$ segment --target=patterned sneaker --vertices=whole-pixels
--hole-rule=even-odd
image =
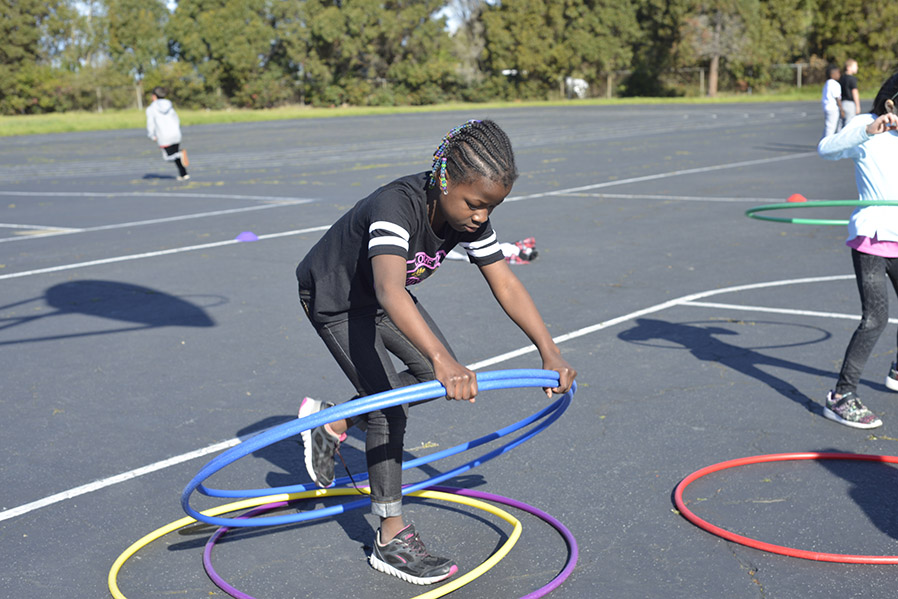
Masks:
[[[368,562],[378,571],[396,576],[410,583],[422,585],[435,583],[446,579],[457,573],[458,567],[451,559],[429,555],[413,526],[409,524],[393,539],[385,545],[381,544],[381,532],[378,528],[372,553]]]
[[[887,388],[893,391],[898,391],[898,363],[893,362],[890,367],[889,373],[885,380],[885,384]]]
[[[845,393],[839,400],[834,398],[834,392],[830,391],[827,396],[824,412],[825,417],[836,422],[855,428],[866,429],[876,428],[882,425],[882,421],[872,412],[863,405],[858,397],[852,392]]]
[[[538,256],[538,252],[535,247],[535,240],[532,236],[514,243],[520,249],[519,256],[523,261],[530,261],[535,260]]]
[[[346,438],[345,432],[338,437],[330,432],[323,425],[314,429],[301,432],[304,449],[304,460],[307,471],[315,484],[323,489],[332,485],[334,481],[334,455],[337,448]],[[329,402],[322,402],[305,396],[302,402],[298,414],[299,419],[335,405]]]

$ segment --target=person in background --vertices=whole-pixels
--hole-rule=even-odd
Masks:
[[[898,73],[883,84],[874,101],[872,112],[856,116],[839,132],[824,138],[818,143],[817,153],[826,160],[851,159],[854,163],[859,200],[872,203],[856,209],[850,217],[846,245],[850,248],[862,310],[861,321],[847,346],[837,382],[826,398],[824,412],[826,418],[853,428],[868,429],[882,426],[882,420],[861,402],[857,390],[864,367],[889,320],[888,289],[889,285],[898,292],[898,206],[877,205],[878,202],[893,200],[898,189],[898,170],[894,167],[898,159],[898,110],[894,101],[898,95]],[[898,365],[893,361],[885,380],[886,388],[898,392]]]
[[[162,151],[163,160],[174,162],[178,170],[178,180],[189,180],[190,177],[186,169],[188,163],[186,151],[179,148],[182,140],[179,118],[170,100],[166,99],[167,91],[161,87],[155,87],[151,95],[152,103],[146,108],[147,126],[147,133],[149,138],[158,143]]]
[[[839,68],[833,65],[827,67],[827,79],[823,87],[821,102],[824,115],[824,123],[823,138],[830,136],[838,130],[840,115],[841,117],[841,89],[839,84],[840,74]]]
[[[848,59],[845,64],[843,73],[839,81],[841,90],[841,116],[839,129],[844,128],[849,121],[861,111],[857,79],[858,65],[857,61],[853,59]]]

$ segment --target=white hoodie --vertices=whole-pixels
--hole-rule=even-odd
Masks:
[[[156,99],[146,108],[147,124],[147,133],[149,138],[155,139],[160,147],[166,147],[180,142],[182,138],[180,127],[179,118],[169,99]]]

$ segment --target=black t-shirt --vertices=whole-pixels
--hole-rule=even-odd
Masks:
[[[374,291],[371,258],[376,255],[389,254],[403,256],[408,263],[406,285],[414,285],[429,277],[440,265],[447,253],[460,243],[473,263],[481,267],[504,258],[496,236],[488,219],[475,233],[458,232],[447,225],[436,235],[429,224],[426,198],[429,173],[425,172],[398,179],[380,188],[358,203],[329,229],[302,260],[296,270],[299,288],[310,295],[310,314],[319,323],[339,320],[349,315],[374,314],[379,307]]]
[[[853,97],[852,90],[857,89],[858,87],[856,76],[843,74],[840,79],[841,93],[841,97],[842,101],[853,101]]]

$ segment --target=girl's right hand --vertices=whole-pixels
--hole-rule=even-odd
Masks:
[[[446,398],[452,400],[467,401],[474,403],[478,390],[476,377],[475,373],[465,367],[449,356],[445,359],[434,361],[435,378],[446,388]]]
[[[872,123],[866,127],[866,133],[870,136],[889,131],[894,130],[898,127],[898,116],[891,112],[887,112],[879,117]]]

